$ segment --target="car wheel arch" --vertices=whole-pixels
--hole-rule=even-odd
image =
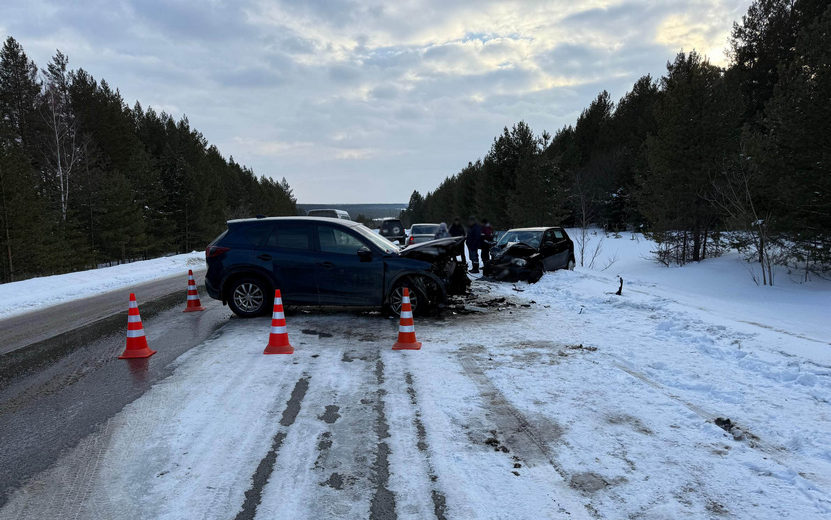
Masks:
[[[264,270],[255,268],[250,269],[237,269],[227,274],[222,283],[221,290],[223,304],[228,302],[229,296],[229,292],[235,281],[244,278],[256,278],[260,279],[272,290],[279,287],[277,281],[268,273]]]
[[[415,271],[399,273],[395,278],[393,278],[390,282],[386,290],[384,300],[384,305],[389,306],[393,290],[399,285],[408,280],[411,280],[419,277],[428,279],[434,283],[440,292],[436,297],[434,304],[444,301],[447,295],[446,287],[442,281],[437,276],[432,273]],[[424,295],[428,297],[431,295]]]

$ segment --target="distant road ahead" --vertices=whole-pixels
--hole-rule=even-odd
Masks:
[[[126,314],[129,293],[134,291],[141,309],[142,303],[160,299],[178,292],[182,295],[182,308],[186,303],[187,274],[182,274],[125,287],[117,290],[56,305],[0,320],[0,356],[79,328],[120,313]],[[202,284],[205,269],[193,271],[198,284]],[[208,298],[202,289],[199,298]]]

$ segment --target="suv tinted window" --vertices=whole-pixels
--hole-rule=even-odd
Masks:
[[[304,223],[277,223],[268,239],[267,246],[275,248],[301,250],[312,250],[312,241],[311,236],[312,226]]]
[[[272,224],[267,222],[253,222],[237,225],[230,229],[228,235],[226,242],[237,245],[252,247],[256,248],[262,246],[271,232]]]
[[[320,245],[320,250],[323,252],[343,254],[355,255],[360,248],[367,246],[356,237],[342,229],[329,226],[318,226],[318,234]]]
[[[554,229],[555,230],[551,230],[556,238],[558,239],[562,239],[564,238],[564,234],[562,230]]]

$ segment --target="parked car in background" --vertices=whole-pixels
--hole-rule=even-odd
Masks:
[[[285,305],[381,307],[398,314],[404,287],[409,288],[414,313],[424,313],[442,303],[449,292],[465,292],[469,282],[463,265],[458,264],[451,252],[461,244],[461,238],[450,238],[423,245],[427,247],[414,246],[405,251],[361,224],[340,219],[305,217],[278,217],[234,220],[228,222],[228,228],[206,248],[207,273],[205,277],[206,290],[210,297],[220,300],[240,317],[253,317],[271,312],[274,289],[280,289]]]
[[[307,216],[318,217],[334,218],[336,219],[351,220],[349,213],[345,211],[336,209],[315,209],[307,211]]]
[[[380,228],[380,235],[390,241],[399,243],[403,246],[405,244],[406,236],[405,228],[400,219],[394,218],[388,218],[381,221]]]
[[[415,244],[434,240],[439,228],[439,224],[421,223],[419,224],[413,224],[410,229],[406,243],[408,246]]]
[[[536,227],[511,229],[501,234],[498,240],[491,249],[491,259],[482,272],[485,277],[507,281],[528,281],[532,283],[537,282],[544,272],[560,269],[573,269],[575,265],[574,245],[564,229],[560,227]]]

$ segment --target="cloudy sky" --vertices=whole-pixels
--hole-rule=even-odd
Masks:
[[[730,27],[746,10],[750,0],[559,0],[518,2],[475,0],[378,1],[374,0],[237,1],[85,0],[64,1],[3,0],[0,10],[0,36],[14,36],[42,68],[57,48],[69,56],[72,68],[81,67],[118,88],[131,106],[136,101],[187,119],[227,156],[252,167],[257,174],[287,178],[300,202],[405,202],[413,189],[428,192],[444,178],[484,154],[503,126],[525,119],[537,133],[570,124],[600,90],[607,89],[618,100],[641,74],[662,75],[667,60],[680,50],[699,50],[716,63],[724,63]]]

